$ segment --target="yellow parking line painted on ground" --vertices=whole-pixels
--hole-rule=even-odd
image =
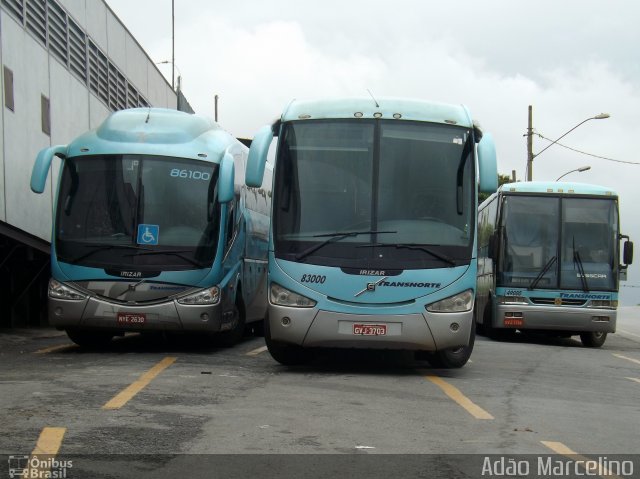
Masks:
[[[477,419],[489,420],[494,418],[492,415],[474,403],[468,398],[458,389],[441,378],[434,375],[429,375],[425,377],[442,389],[442,391]]]
[[[626,377],[626,379],[628,379],[632,381],[640,383],[640,379],[638,378]]]
[[[61,427],[45,427],[41,432],[35,448],[32,452],[32,455],[56,455],[58,452],[62,442],[66,429]]]
[[[45,354],[55,352],[59,352],[67,350],[79,348],[76,344],[66,344],[64,345],[53,346],[51,347],[45,348],[35,351],[34,354]]]
[[[579,454],[560,442],[548,441],[541,441],[542,444],[556,453],[564,456],[576,461],[581,461],[584,463],[594,463],[597,467],[597,474],[605,479],[619,479],[619,476],[613,474],[605,467],[598,463],[598,461]],[[593,468],[589,470],[593,472]]]
[[[262,346],[262,347],[255,349],[246,353],[247,356],[256,356],[268,350],[267,346]]]
[[[628,357],[623,355],[612,353],[613,355],[614,356],[621,359],[625,359],[626,360],[637,364],[640,365],[640,360]]]
[[[134,382],[105,404],[102,408],[108,410],[118,409],[123,406],[146,386],[165,369],[175,362],[177,358],[175,357],[166,357],[152,368],[143,374]]]
[[[21,471],[21,477],[51,477],[50,472],[51,461],[57,454],[60,448],[66,429],[61,427],[45,427],[41,432],[35,447],[30,456],[25,470]]]

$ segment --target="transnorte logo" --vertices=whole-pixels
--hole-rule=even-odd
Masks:
[[[441,287],[441,283],[423,282],[414,282],[386,281],[389,277],[383,277],[378,280],[374,282],[367,283],[366,287],[362,290],[355,294],[354,297],[358,297],[366,292],[374,292],[378,286],[383,287],[391,287],[396,288],[400,287],[413,288],[431,288],[436,289]]]

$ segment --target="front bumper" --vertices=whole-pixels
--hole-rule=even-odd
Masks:
[[[172,300],[147,305],[114,303],[100,298],[91,297],[78,301],[49,298],[48,307],[50,324],[59,328],[93,328],[123,331],[196,331],[218,332],[224,329],[222,318],[222,307],[220,303],[213,305],[183,305]],[[143,314],[145,319],[144,324],[124,324],[118,323],[118,313]]]
[[[560,306],[503,305],[499,303],[496,307],[496,313],[493,320],[493,328],[525,329],[576,332],[595,332],[614,333],[616,329],[617,310],[613,309],[580,308],[576,307]],[[509,318],[514,319],[520,318],[517,314],[521,314],[522,326],[505,325],[505,318],[509,324]]]
[[[269,307],[269,326],[272,340],[310,347],[416,350],[432,351],[468,345],[473,320],[471,311],[460,313],[438,313],[408,314],[389,314],[371,315],[343,313],[321,310],[314,308],[294,308],[271,305]],[[387,325],[386,335],[368,336],[354,334],[353,324]]]

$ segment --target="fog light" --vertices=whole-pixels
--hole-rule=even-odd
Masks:
[[[63,315],[63,311],[61,307],[56,307],[54,311],[54,314],[59,317]]]
[[[281,320],[281,324],[284,326],[289,326],[291,323],[291,319],[288,317],[283,317]]]
[[[610,320],[611,319],[607,316],[593,316],[592,319],[593,321],[598,322],[609,322]]]
[[[200,315],[202,321],[205,322],[209,320],[210,319],[208,313],[202,313],[201,316]]]
[[[460,326],[458,323],[454,322],[450,324],[450,327],[451,331],[455,332],[459,330]]]

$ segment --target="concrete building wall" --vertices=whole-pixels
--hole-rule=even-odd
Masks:
[[[31,171],[38,151],[48,146],[67,143],[84,131],[97,127],[113,110],[138,106],[177,107],[177,95],[132,35],[102,0],[53,0],[45,5],[55,4],[57,18],[62,18],[61,37],[66,46],[59,47],[50,39],[51,28],[61,28],[51,23],[33,26],[22,8],[41,3],[36,0],[11,1],[11,9],[6,1],[0,0],[0,53],[3,65],[13,71],[15,110],[11,111],[4,104],[5,98],[2,94],[2,141],[0,153],[0,220],[46,241],[50,239],[54,193],[60,162],[54,161],[46,192],[40,196],[32,193],[29,186]],[[42,95],[50,101],[50,135],[42,131]],[[76,40],[76,45],[71,40],[71,31],[75,24]]]
[[[49,277],[49,244],[52,226],[54,196],[62,160],[54,159],[45,191],[39,195],[30,191],[30,177],[37,153],[44,147],[67,144],[86,130],[95,128],[114,110],[142,106],[177,107],[177,95],[132,35],[102,0],[0,0],[0,97],[2,101],[0,116],[0,327],[47,324],[47,285]],[[13,108],[5,102],[4,67],[13,73]]]
[[[3,151],[4,163],[4,184],[5,221],[13,226],[42,238],[48,238],[51,229],[42,223],[44,219],[50,217],[51,195],[34,196],[29,187],[31,169],[38,151],[50,145],[50,138],[41,131],[41,96],[50,97],[49,86],[49,56],[46,50],[30,38],[29,34],[8,15],[2,15],[0,26],[2,33],[3,66],[9,68],[13,73],[13,88],[14,110],[4,107],[4,147]]]

